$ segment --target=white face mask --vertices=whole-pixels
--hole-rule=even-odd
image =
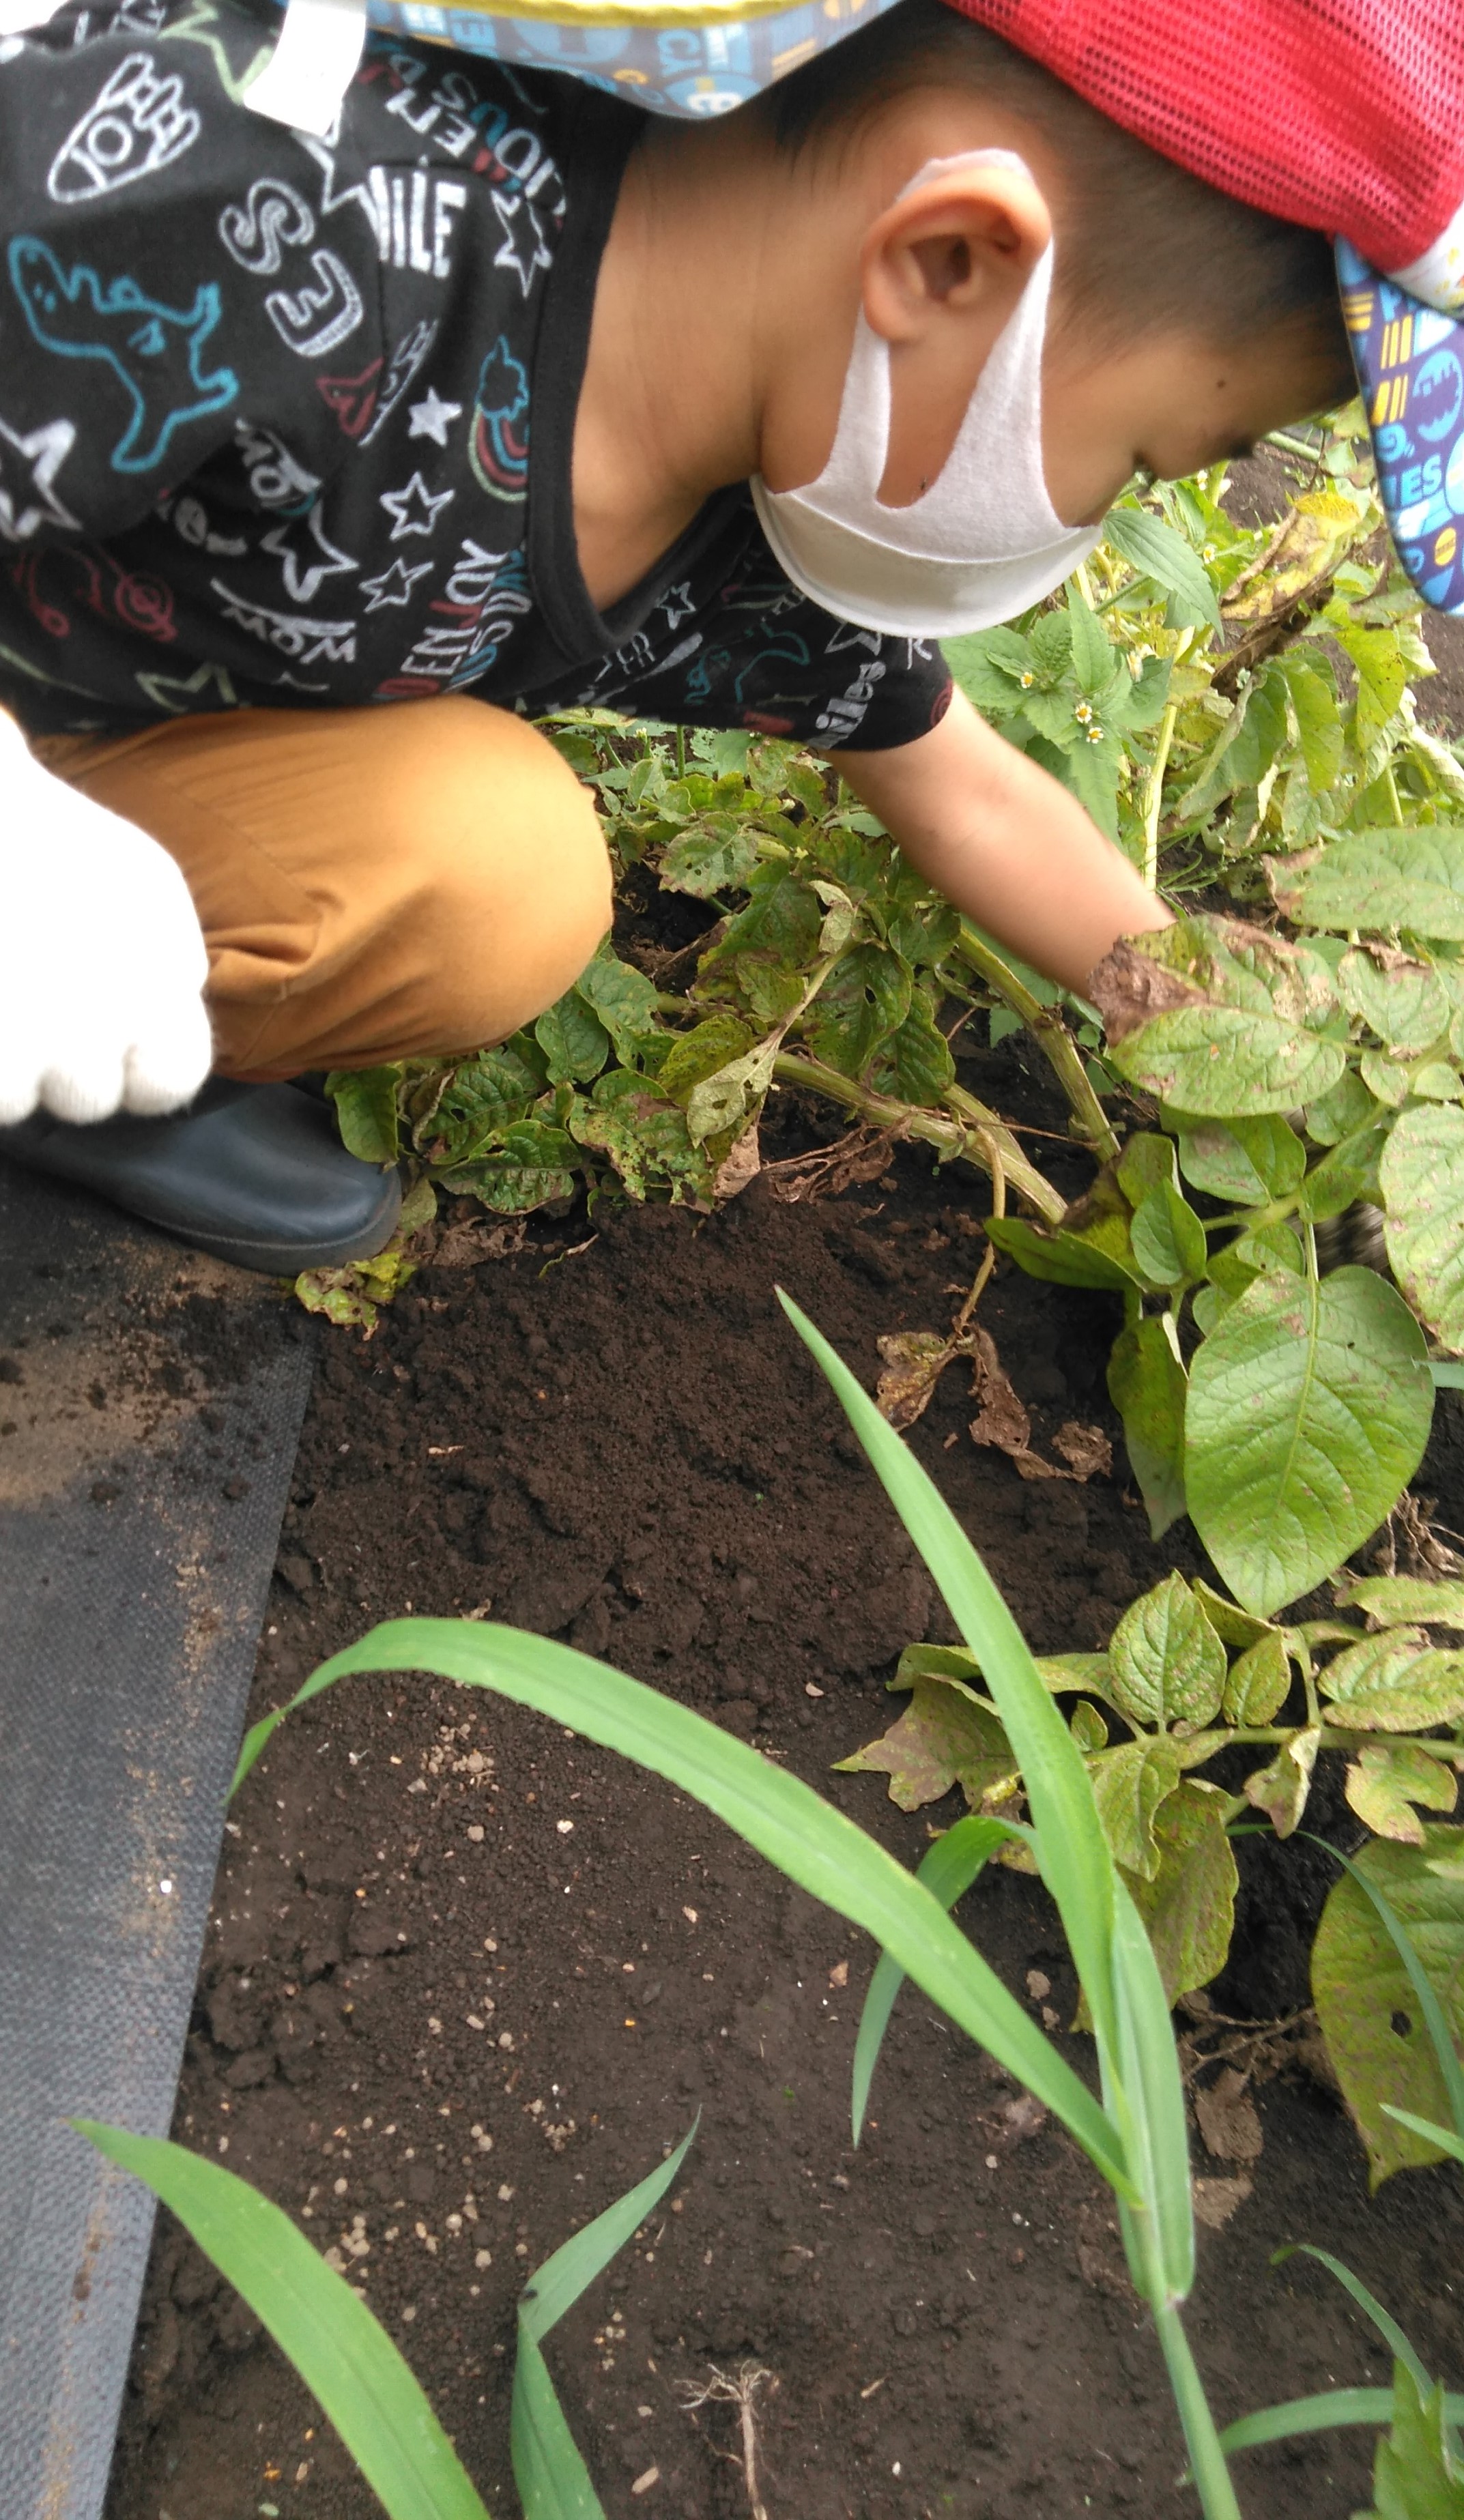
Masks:
[[[1050,595],[1096,547],[1102,528],[1064,526],[1047,496],[1041,455],[1041,366],[1053,259],[1050,243],[1032,270],[1016,309],[990,351],[952,450],[933,486],[908,507],[886,507],[878,496],[887,462],[892,409],[891,347],[858,313],[833,451],[818,480],[787,492],[771,492],[759,476],[751,485],[759,519],[776,558],[796,586],[832,613],[862,628],[905,636],[961,635],[1005,621]],[[1009,151],[985,150],[926,163],[898,199],[949,172],[992,164],[1029,171]]]

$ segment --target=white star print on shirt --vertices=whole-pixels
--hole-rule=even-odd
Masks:
[[[448,440],[448,425],[462,415],[463,405],[441,399],[434,388],[430,388],[425,399],[408,407],[408,438],[429,437],[441,447],[446,447]]]
[[[438,514],[457,495],[452,488],[437,494],[431,493],[418,471],[401,490],[380,494],[380,504],[394,518],[390,540],[394,542],[409,534],[430,534],[434,529]]]
[[[376,577],[362,580],[362,591],[369,599],[366,610],[372,612],[389,606],[404,606],[408,603],[412,588],[418,579],[431,573],[435,564],[431,561],[408,566],[398,557],[391,563],[389,568]]]
[[[22,436],[0,421],[0,535],[13,542],[30,538],[44,522],[67,529],[77,529],[77,521],[56,497],[53,487],[54,477],[74,444],[75,428],[62,417]],[[29,474],[24,487],[13,493],[4,478],[14,471],[16,457],[23,458]]]

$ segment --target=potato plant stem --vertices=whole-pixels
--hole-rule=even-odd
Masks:
[[[1192,2478],[1207,2520],[1242,2520],[1241,2511],[1206,2395],[1177,2308],[1173,2304],[1153,2305],[1155,2321],[1189,2452]]]
[[[1166,707],[1161,723],[1150,777],[1145,808],[1143,879],[1151,891],[1156,890],[1158,879],[1159,830],[1162,813],[1164,782],[1177,721],[1178,703],[1171,700]]]
[[[1058,1008],[1044,1006],[968,922],[962,921],[957,950],[963,959],[1021,1018],[1050,1065],[1068,1101],[1081,1137],[1088,1142],[1101,1161],[1117,1160],[1120,1143],[1090,1080],[1077,1048]]]
[[[1045,1222],[1056,1225],[1067,1209],[1063,1196],[1029,1160],[1008,1128],[976,1098],[957,1088],[950,1090],[947,1112],[939,1113],[882,1095],[805,1054],[779,1052],[772,1064],[775,1082],[832,1100],[873,1125],[934,1146],[946,1160],[961,1156],[991,1171],[990,1148],[997,1149],[1007,1188],[1022,1194]]]

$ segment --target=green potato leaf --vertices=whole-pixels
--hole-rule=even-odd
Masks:
[[[1464,1581],[1400,1577],[1369,1577],[1351,1588],[1346,1598],[1346,1605],[1362,1609],[1371,1617],[1383,1621],[1419,1621],[1464,1632]]]
[[[1362,949],[1352,949],[1343,958],[1338,970],[1338,984],[1345,1003],[1388,1047],[1411,1057],[1437,1044],[1448,1029],[1449,1006],[1444,988],[1429,965],[1395,956],[1381,961]]]
[[[611,1053],[610,1036],[592,1008],[575,988],[571,990],[537,1019],[533,1034],[546,1058],[548,1081],[555,1086],[569,1082],[588,1082],[599,1074]]]
[[[1421,1629],[1402,1627],[1386,1630],[1343,1650],[1319,1674],[1318,1687],[1333,1705],[1335,1722],[1350,1729],[1383,1732],[1418,1732],[1454,1719],[1464,1708],[1464,1649],[1450,1650],[1430,1646]]]
[[[1185,1480],[1191,1517],[1227,1585],[1245,1606],[1262,1617],[1299,1597],[1339,1565],[1383,1520],[1419,1464],[1431,1426],[1433,1396],[1422,1333],[1397,1291],[1368,1270],[1344,1267],[1315,1283],[1279,1269],[1257,1279],[1219,1321],[1193,1360],[1186,1415]]]
[[[658,876],[663,888],[701,899],[748,886],[758,862],[758,835],[755,826],[743,814],[715,814],[680,833],[662,853]]]
[[[1149,1316],[1121,1330],[1111,1353],[1107,1376],[1109,1393],[1121,1418],[1129,1461],[1145,1502],[1152,1537],[1158,1540],[1186,1509],[1184,1479],[1184,1427],[1187,1378],[1167,1322]]]
[[[1226,1796],[1201,1779],[1186,1777],[1161,1804],[1152,1825],[1159,1861],[1153,1875],[1129,1874],[1128,1886],[1153,1946],[1167,2002],[1172,2005],[1178,1996],[1208,1984],[1224,1966],[1233,1931],[1238,1872],[1225,1823]]]
[[[1159,1873],[1163,1855],[1154,1827],[1162,1806],[1179,1784],[1182,1772],[1178,1746],[1162,1736],[1127,1742],[1089,1757],[1086,1764],[1099,1816],[1116,1861],[1127,1873],[1152,1882]]]
[[[1227,1674],[1222,1696],[1222,1710],[1225,1722],[1242,1727],[1265,1727],[1272,1723],[1290,1690],[1291,1669],[1283,1633],[1269,1628],[1239,1655]]]
[[[1141,574],[1177,599],[1184,617],[1178,626],[1208,626],[1217,631],[1220,626],[1217,599],[1206,568],[1191,545],[1174,528],[1142,508],[1124,504],[1111,510],[1104,523],[1104,539]]]
[[[678,1036],[659,1071],[656,1082],[661,1093],[684,1108],[696,1087],[745,1056],[755,1046],[753,1033],[738,1017],[729,1012],[717,1012]]]
[[[400,1129],[396,1095],[403,1069],[396,1063],[360,1070],[334,1071],[326,1078],[326,1090],[334,1102],[342,1139],[348,1151],[364,1161],[386,1165],[397,1162],[400,1151]]]
[[[1175,1111],[1166,1113],[1167,1123],[1178,1132],[1179,1164],[1192,1187],[1241,1205],[1260,1205],[1277,1196],[1289,1195],[1299,1186],[1305,1169],[1305,1148],[1286,1120],[1275,1114],[1247,1117],[1235,1115],[1223,1120]]]
[[[1406,830],[1384,828],[1349,833],[1328,844],[1309,866],[1271,861],[1272,889],[1281,909],[1300,923],[1339,932],[1402,930],[1429,939],[1464,941],[1464,829],[1439,825]]]
[[[1173,1572],[1126,1609],[1110,1642],[1111,1676],[1107,1691],[1113,1705],[1133,1723],[1160,1731],[1179,1722],[1196,1729],[1208,1724],[1219,1709],[1226,1673],[1226,1652],[1203,1606],[1179,1572]]]
[[[1356,2520],[1464,2520],[1464,2477],[1450,2443],[1452,2411],[1441,2384],[1424,2391],[1401,2360],[1395,2363],[1392,2431],[1377,2444],[1373,2489],[1375,2509]]]
[[[1403,1293],[1445,1347],[1464,1350],[1464,1110],[1452,1105],[1405,1109],[1390,1133],[1379,1163],[1379,1179],[1385,1206],[1385,1235],[1390,1261]]]
[[[983,1221],[989,1238],[1001,1250],[1013,1257],[1028,1274],[1050,1282],[1121,1291],[1141,1282],[1136,1271],[1128,1270],[1077,1235],[1061,1228],[1039,1229],[1024,1219],[988,1217]]]
[[[1160,1286],[1179,1286],[1205,1277],[1209,1249],[1204,1225],[1176,1189],[1164,1182],[1144,1195],[1134,1213],[1129,1233],[1134,1258],[1145,1277]]]
[[[613,1042],[618,1056],[629,1064],[635,1058],[645,1038],[659,1031],[656,986],[646,974],[607,950],[590,963],[575,984],[575,993],[596,1015]]]
[[[1272,1012],[1258,1012],[1246,1007],[1210,1004],[1179,1007],[1159,1014],[1108,1048],[1107,1057],[1121,1075],[1167,1103],[1203,1117],[1282,1113],[1326,1093],[1342,1075],[1347,1062],[1345,1046]]]
[[[1116,1169],[1120,1188],[1135,1210],[1150,1192],[1167,1186],[1178,1189],[1175,1148],[1170,1138],[1152,1132],[1140,1131],[1129,1137],[1123,1145]]]
[[[1346,1873],[1329,1892],[1313,1946],[1311,1971],[1313,2000],[1345,2097],[1366,2145],[1374,2187],[1399,2168],[1420,2166],[1440,2159],[1440,2148],[1384,2113],[1384,2101],[1447,2126],[1451,2121],[1449,2094],[1420,2006],[1400,1955],[1362,1885]],[[1458,1831],[1448,1823],[1424,1823],[1422,1845],[1379,1839],[1363,1848],[1352,1864],[1387,1897],[1441,2007],[1455,2049],[1464,2042],[1464,1880],[1434,1871],[1431,1859],[1457,1851]]]
[[[861,1077],[876,1053],[905,1021],[911,1009],[913,978],[907,963],[879,944],[855,945],[842,955],[811,1006],[802,1028],[813,1055],[848,1077]]]

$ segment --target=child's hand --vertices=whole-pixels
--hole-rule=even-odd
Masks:
[[[30,756],[12,722],[0,715],[0,1123],[12,1124],[41,1105],[65,1121],[95,1121],[122,1107],[137,1113],[162,1112],[190,1101],[209,1072],[212,1046],[202,992],[208,971],[204,937],[182,875],[166,852],[141,831],[43,770]]]
[[[1061,784],[991,731],[958,690],[943,720],[930,733],[903,746],[877,752],[839,751],[833,758],[848,785],[887,826],[905,856],[955,907],[1050,978],[1075,991],[1120,936],[1172,924],[1170,913]]]

